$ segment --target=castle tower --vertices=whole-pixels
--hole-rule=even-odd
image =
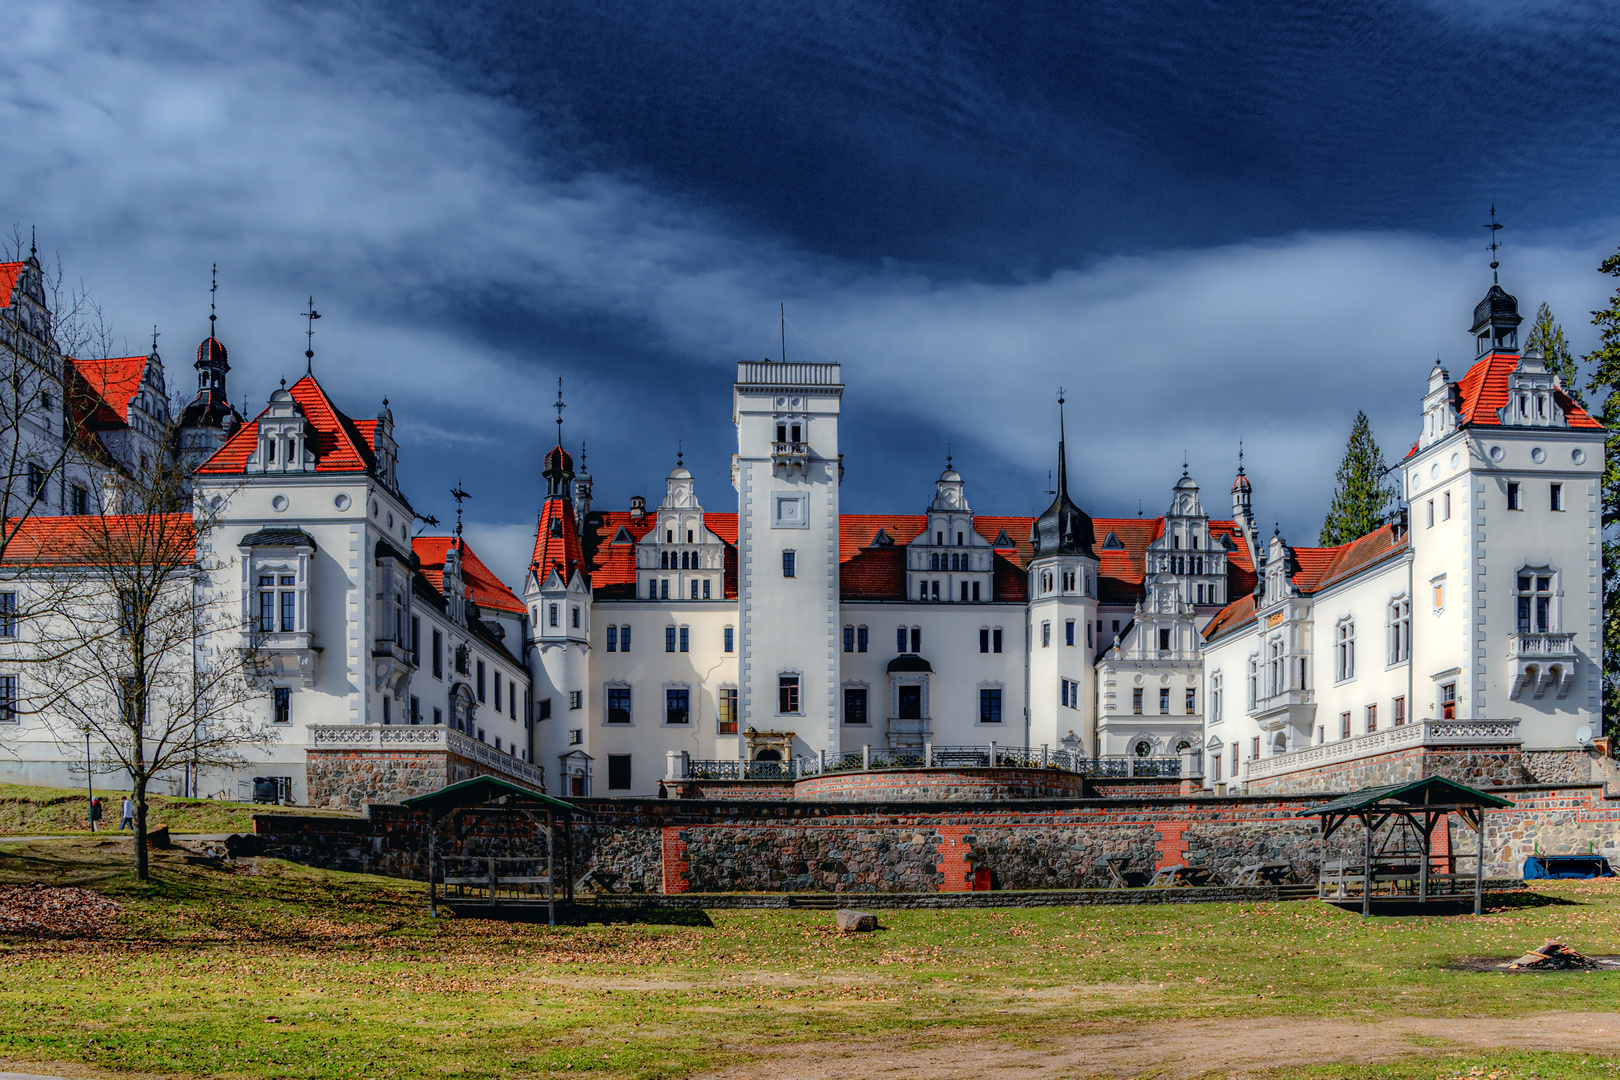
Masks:
[[[739,444],[732,471],[738,499],[739,704],[743,729],[794,733],[793,753],[811,755],[837,748],[840,668],[837,635],[839,590],[838,557],[840,458],[837,427],[843,389],[839,364],[764,362],[739,362],[734,390],[734,416]]]

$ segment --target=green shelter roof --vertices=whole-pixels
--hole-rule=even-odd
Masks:
[[[592,814],[572,804],[492,776],[481,776],[453,784],[432,793],[403,800],[400,805],[411,810],[443,810],[482,807],[503,798],[508,805],[536,804],[569,813]]]
[[[1407,783],[1370,787],[1297,812],[1296,816],[1319,816],[1332,813],[1351,813],[1375,808],[1381,804],[1396,803],[1411,805],[1509,807],[1515,805],[1508,800],[1439,776],[1432,776]]]

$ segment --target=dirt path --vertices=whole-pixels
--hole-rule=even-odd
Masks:
[[[989,1077],[1047,1080],[1149,1076],[1159,1080],[1245,1076],[1254,1070],[1315,1064],[1380,1062],[1412,1055],[1501,1047],[1620,1054],[1620,1014],[1554,1012],[1509,1018],[1391,1018],[1368,1023],[1313,1019],[1267,1018],[1253,1020],[1171,1021],[1121,1030],[1063,1036],[1036,1050],[1002,1044],[986,1031],[931,1034],[928,1045],[908,1045],[897,1040],[787,1046],[762,1050],[762,1059],[700,1075],[700,1080],[968,1080]]]

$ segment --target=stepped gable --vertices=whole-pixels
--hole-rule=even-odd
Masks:
[[[587,518],[583,551],[594,595],[604,599],[634,599],[637,581],[636,546],[656,525],[656,514],[646,514],[639,520],[633,519],[628,511],[592,511]],[[703,511],[704,526],[726,545],[723,572],[723,597],[729,599],[736,599],[738,581],[736,547],[738,532],[737,515],[733,513]],[[631,542],[614,542],[622,530]]]
[[[316,459],[315,472],[368,472],[376,460],[373,449],[376,420],[354,421],[335,407],[323,389],[312,376],[306,375],[289,387],[288,392],[301,409],[313,432],[306,444]],[[268,410],[267,406],[251,421],[238,426],[220,448],[196,470],[199,474],[228,475],[243,473],[258,444],[258,420]]]
[[[1394,525],[1388,524],[1345,544],[1332,547],[1290,547],[1297,569],[1289,578],[1302,595],[1310,595],[1406,550],[1409,542],[1406,535],[1397,536]],[[1251,582],[1248,592],[1231,602],[1214,617],[1203,632],[1206,642],[1241,627],[1255,618],[1255,598],[1253,594],[1253,572],[1249,571]]]
[[[1509,379],[1518,368],[1521,358],[1517,352],[1491,352],[1475,362],[1461,380],[1454,384],[1459,402],[1458,409],[1461,427],[1502,427],[1499,411],[1509,403]],[[1554,398],[1569,427],[1600,430],[1603,426],[1562,390],[1555,390]],[[1410,458],[1419,451],[1419,443],[1415,441],[1405,458]]]
[[[116,551],[126,542],[134,549],[169,552],[170,537],[185,544],[184,561],[189,563],[194,556],[195,524],[190,513],[156,515],[121,515],[104,517],[92,515],[30,517],[21,523],[6,549],[5,563],[40,566],[81,566],[103,561],[109,549]]]
[[[465,587],[466,595],[482,608],[522,615],[527,611],[523,603],[474,552],[466,543],[450,536],[423,536],[412,539],[412,551],[418,560],[420,575],[442,596],[444,569],[448,551],[459,543],[460,551],[460,571]]]

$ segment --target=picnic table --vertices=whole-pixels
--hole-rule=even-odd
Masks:
[[[1274,861],[1268,862],[1262,861],[1241,866],[1231,883],[1236,886],[1279,885],[1294,870],[1291,863]]]
[[[1213,877],[1213,870],[1206,866],[1194,866],[1183,864],[1170,864],[1158,869],[1148,883],[1148,888],[1159,888],[1201,886],[1209,884]]]

